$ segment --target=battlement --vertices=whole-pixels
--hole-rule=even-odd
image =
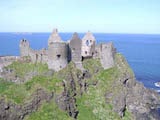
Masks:
[[[31,49],[29,43],[27,40],[23,39],[20,42],[20,49],[21,57],[28,56],[30,56],[32,62],[37,63],[35,62],[47,63],[49,68],[54,70],[57,71],[61,70],[62,69],[67,66],[67,64],[71,61],[73,61],[79,69],[83,70],[82,62],[84,59],[93,58],[99,58],[104,69],[107,69],[114,66],[114,59],[115,49],[113,45],[113,43],[108,43],[96,45],[96,39],[93,34],[89,31],[88,31],[82,39],[82,41],[79,37],[77,33],[74,33],[72,37],[69,41],[70,42],[64,42],[61,38],[59,34],[57,29],[54,29],[49,37],[48,42],[48,49],[36,50]]]
[[[22,39],[20,42],[20,46],[27,47],[29,47],[30,46],[29,41],[25,40],[27,39]]]

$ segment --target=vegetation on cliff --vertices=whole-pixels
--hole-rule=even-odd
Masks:
[[[47,103],[48,102],[43,103],[43,104],[39,109],[37,112],[33,112],[31,115],[26,117],[25,120],[72,120],[66,112],[59,109],[58,105],[56,104],[54,100],[51,100],[51,101]]]
[[[95,82],[98,84],[90,84],[90,85],[84,95],[78,98],[78,105],[80,112],[79,116],[77,117],[81,120],[84,120],[86,115],[88,115],[90,120],[101,120],[99,119],[108,120],[117,120],[121,119],[126,120],[132,119],[131,114],[127,111],[125,111],[125,116],[122,118],[114,111],[111,102],[107,101],[106,100],[105,95],[108,93],[112,93],[114,90],[118,92],[119,90],[118,86],[116,89],[114,89],[112,88],[116,79],[119,77],[120,73],[120,72],[116,66],[112,68],[107,70],[103,70],[100,66],[101,66],[99,62],[91,59],[90,60],[84,61],[84,65],[85,69],[89,70],[90,73],[92,73],[92,77],[89,79],[89,83],[97,81]],[[119,59],[119,55],[117,55],[116,58],[117,61]],[[112,98],[111,101],[113,100]],[[127,68],[128,70],[128,67]],[[100,71],[97,71],[98,70]],[[88,117],[87,118],[88,120]]]
[[[39,75],[43,74],[43,73],[48,71],[48,67],[47,64],[43,64],[39,63],[34,64],[26,61],[24,62],[20,62],[16,61],[14,62],[10,65],[4,68],[6,69],[14,72],[14,74],[18,77],[25,79],[26,76],[34,75],[37,76],[35,75]]]
[[[32,98],[32,95],[37,89],[42,88],[50,92],[56,90],[58,91],[60,88],[60,86],[61,80],[60,80],[54,76],[48,76],[47,74],[49,70],[48,69],[47,65],[41,64],[34,64],[26,62],[23,63],[19,62],[13,62],[13,63],[5,68],[13,71],[15,75],[19,76],[19,77],[23,78],[27,75],[28,76],[32,76],[30,80],[28,80],[25,82],[20,82],[20,85],[18,82],[18,84],[14,82],[10,82],[6,80],[0,79],[0,97],[5,97],[7,101],[11,101],[17,104],[22,104],[25,102],[26,102]],[[36,75],[30,75],[33,74],[34,74]],[[37,74],[34,73],[39,73]],[[59,87],[57,87],[58,85]]]
[[[46,93],[51,94],[53,93],[53,98],[49,101],[43,101],[36,111],[33,112],[26,116],[25,115],[25,120],[50,120],[54,119],[59,120],[72,120],[72,117],[81,120],[130,120],[134,119],[133,114],[129,112],[129,108],[130,104],[126,103],[129,97],[127,96],[132,90],[136,84],[134,74],[121,54],[116,54],[115,59],[115,67],[105,70],[101,66],[99,59],[89,59],[83,61],[83,65],[86,71],[84,72],[78,70],[72,62],[65,68],[58,72],[54,72],[47,69],[46,65],[38,64],[25,63],[15,62],[6,68],[13,70],[16,75],[23,78],[27,74],[32,71],[39,73],[30,79],[22,83],[15,83],[0,79],[0,99],[5,98],[6,103],[11,102],[17,105],[23,105],[27,103],[31,102],[37,89],[43,89]]]

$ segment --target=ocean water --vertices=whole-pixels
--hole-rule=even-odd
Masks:
[[[157,87],[153,84],[160,81],[160,35],[132,34],[118,34],[98,33],[93,34],[95,35],[97,42],[98,43],[112,41],[117,49],[117,51],[123,54],[131,67],[133,70],[138,81],[142,82],[146,87],[157,90],[160,90],[160,88]],[[0,33],[0,56],[7,55],[19,55],[19,43],[22,38],[29,40],[30,44],[31,47],[35,49],[47,48],[47,43],[50,33],[39,33],[25,34],[5,33]],[[60,33],[60,35],[64,41],[66,41],[70,39],[73,33]],[[79,36],[82,38],[84,34],[85,33],[79,33]]]

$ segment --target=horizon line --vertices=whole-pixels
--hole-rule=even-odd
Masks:
[[[100,34],[98,33],[103,34],[138,34],[151,35],[160,35],[160,33],[132,33],[128,32],[130,33],[120,32],[94,32],[90,31],[95,34]],[[0,31],[0,33],[10,33],[19,34],[23,33],[21,34],[26,34],[39,33],[53,33],[51,32],[47,32],[49,31],[45,32],[39,32],[41,31],[37,32],[36,31],[30,32],[12,32]],[[70,31],[68,32],[57,32],[60,33],[76,33],[71,31]],[[83,33],[81,34],[87,33],[87,31],[85,32],[76,32],[79,33]]]

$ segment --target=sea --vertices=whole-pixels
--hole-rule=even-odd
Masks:
[[[107,42],[112,41],[117,49],[117,51],[123,54],[128,62],[130,66],[133,70],[135,74],[136,79],[140,82],[144,84],[147,88],[153,89],[157,91],[160,91],[160,87],[156,87],[155,84],[156,82],[160,82],[160,34],[122,34],[102,33],[94,33],[97,43],[103,43]],[[48,39],[51,33],[0,33],[0,56],[12,55],[19,56],[19,45],[20,41],[22,38],[26,39],[30,42],[30,46],[33,48],[38,50],[43,48],[47,48],[47,45]],[[60,33],[61,38],[65,41],[67,41],[71,38],[73,33]],[[83,37],[85,33],[78,33],[81,39]]]

